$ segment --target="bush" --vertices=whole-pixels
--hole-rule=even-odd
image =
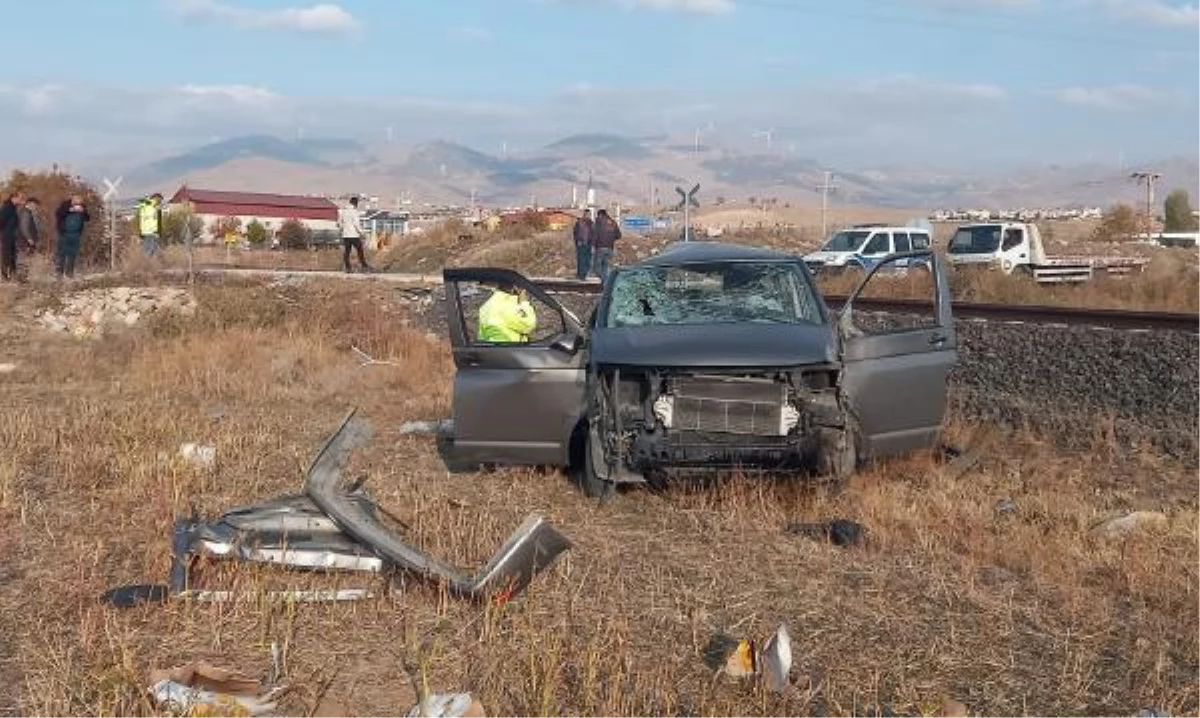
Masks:
[[[280,246],[285,249],[307,249],[311,247],[313,238],[310,229],[299,220],[294,218],[284,221],[277,232]]]
[[[265,244],[269,236],[269,232],[262,223],[255,219],[250,222],[246,228],[246,239],[253,247],[260,247]]]
[[[1091,237],[1093,241],[1110,242],[1122,242],[1131,241],[1140,230],[1138,217],[1133,208],[1125,204],[1117,204],[1105,212],[1100,223],[1093,232]]]

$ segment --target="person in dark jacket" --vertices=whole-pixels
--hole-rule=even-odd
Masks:
[[[593,264],[594,272],[603,284],[607,278],[611,258],[617,240],[621,239],[621,231],[616,221],[609,215],[605,209],[600,209],[597,214],[593,231]]]
[[[55,273],[57,277],[73,277],[76,258],[80,250],[83,232],[86,224],[91,219],[81,195],[75,194],[60,205],[56,212],[56,227],[58,235],[55,262]]]
[[[592,259],[593,221],[586,210],[583,215],[576,220],[573,230],[573,236],[576,253],[576,279],[585,280],[591,268]]]
[[[18,241],[20,234],[20,211],[25,203],[25,194],[19,191],[13,193],[0,207],[0,280],[8,281],[17,279],[17,263]]]

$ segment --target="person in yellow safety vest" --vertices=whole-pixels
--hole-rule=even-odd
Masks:
[[[138,232],[141,239],[143,254],[148,257],[153,257],[158,251],[162,223],[161,194],[155,193],[139,202],[137,209]]]
[[[491,296],[480,308],[478,336],[479,341],[493,343],[524,343],[530,341],[530,335],[537,326],[536,314],[524,289],[502,286],[496,289]]]

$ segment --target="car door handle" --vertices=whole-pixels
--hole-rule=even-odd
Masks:
[[[931,335],[929,339],[929,345],[936,345],[944,343],[947,341],[947,335],[936,333]]]
[[[460,354],[460,360],[465,364],[471,366],[477,365],[481,362],[481,358],[479,354],[474,352],[469,352]]]

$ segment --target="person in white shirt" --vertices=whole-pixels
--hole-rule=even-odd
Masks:
[[[343,257],[344,271],[349,274],[352,270],[350,260],[351,248],[355,249],[363,272],[368,272],[372,270],[365,260],[363,239],[364,231],[361,225],[358,209],[359,197],[351,197],[349,208],[340,208],[338,214],[338,223],[340,230],[344,252]]]

